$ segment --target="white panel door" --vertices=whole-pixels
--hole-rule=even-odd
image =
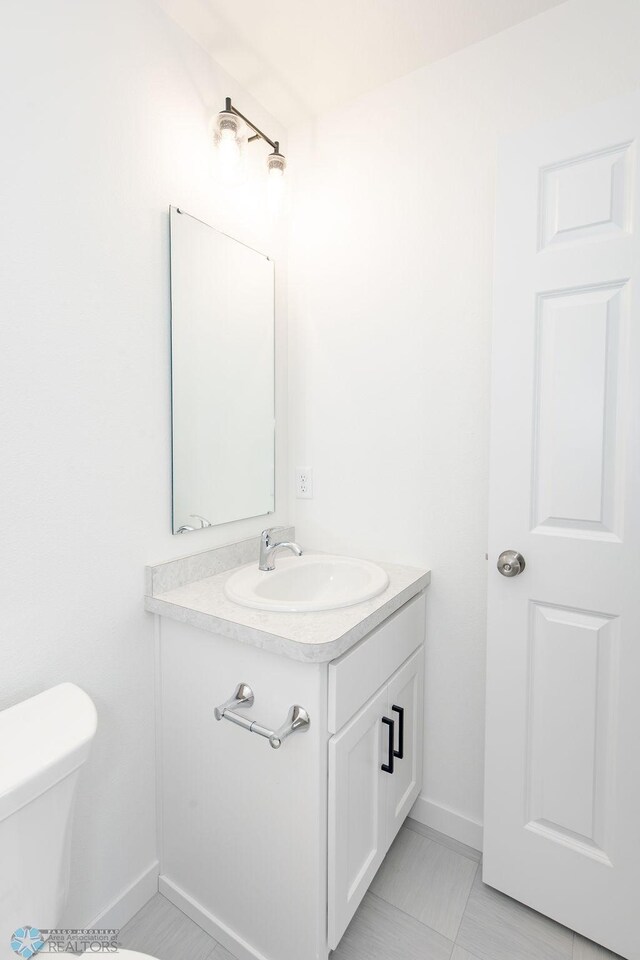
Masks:
[[[381,762],[387,759],[390,725],[381,722],[387,713],[388,691],[386,685],[329,743],[328,876],[328,937],[330,950],[335,948],[368,888],[385,855],[387,823],[386,800],[387,781],[392,777],[381,769]]]
[[[394,772],[387,780],[387,825],[386,846],[389,847],[418,796],[422,785],[422,751],[424,651],[422,646],[404,665],[389,683],[388,692],[387,717],[394,719]]]
[[[484,881],[631,960],[640,960],[640,454],[640,314],[639,173],[640,95],[610,102],[522,136],[504,146],[498,178],[490,512],[487,731],[484,860]],[[509,548],[523,553],[526,565],[520,576],[502,577],[495,566],[498,555]]]

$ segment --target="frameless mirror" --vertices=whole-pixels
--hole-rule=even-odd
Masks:
[[[172,424],[173,476],[173,533],[182,533],[205,526],[271,513],[274,509],[274,263],[263,255],[174,207],[170,208],[171,249]]]

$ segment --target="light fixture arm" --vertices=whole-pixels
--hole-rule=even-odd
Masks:
[[[226,97],[225,111],[228,113],[233,113],[246,123],[249,128],[254,131],[254,135],[249,138],[249,142],[259,139],[263,140],[272,147],[276,155],[280,155],[279,141],[272,140],[233,105],[230,97]]]

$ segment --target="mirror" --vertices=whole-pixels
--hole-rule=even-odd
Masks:
[[[171,252],[172,427],[173,485],[173,533],[185,533],[193,529],[274,512],[274,465],[274,263],[265,256],[172,206],[170,210]]]

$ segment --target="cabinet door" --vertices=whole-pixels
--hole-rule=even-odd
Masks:
[[[387,715],[394,720],[395,747],[394,770],[393,776],[388,777],[386,802],[387,818],[387,830],[386,845],[389,847],[418,796],[422,785],[422,758],[424,650],[421,646],[394,676],[387,687],[388,696]]]
[[[329,742],[328,868],[328,936],[330,950],[335,948],[368,888],[386,852],[387,815],[386,798],[387,783],[393,778],[380,767],[387,759],[390,726],[381,722],[387,711],[388,691],[386,686]]]

